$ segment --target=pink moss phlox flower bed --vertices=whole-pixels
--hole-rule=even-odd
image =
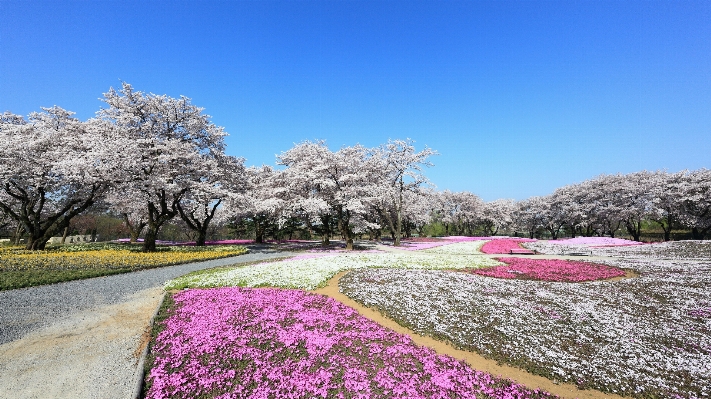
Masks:
[[[552,240],[548,243],[554,244],[567,245],[586,246],[593,247],[616,246],[644,245],[644,243],[624,239],[607,237],[577,237],[575,238],[560,240]]]
[[[520,246],[520,243],[525,242],[532,242],[537,240],[526,239],[522,238],[508,238],[506,239],[493,239],[487,242],[482,246],[481,251],[486,254],[508,254],[510,250],[518,250],[525,249]]]
[[[415,345],[409,337],[391,331],[360,315],[354,310],[328,297],[296,290],[233,288],[187,290],[174,295],[176,306],[161,325],[165,328],[157,337],[154,351],[156,358],[148,377],[149,388],[146,397],[151,399],[200,397],[205,398],[507,398],[549,398],[551,394],[530,389],[470,368],[466,363],[436,353],[431,349]]]
[[[453,242],[463,242],[476,241],[489,240],[506,239],[510,239],[510,237],[498,236],[477,237],[463,236],[449,236],[447,237],[443,237],[441,238]]]
[[[601,280],[617,277],[625,276],[625,271],[615,267],[585,262],[562,260],[518,258],[498,258],[498,260],[507,264],[505,265],[473,270],[473,273],[484,276],[511,279],[527,279],[560,282],[579,282]]]

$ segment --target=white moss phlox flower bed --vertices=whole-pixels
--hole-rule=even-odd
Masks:
[[[444,269],[476,268],[501,265],[501,263],[489,258],[474,256],[435,255],[415,253],[361,253],[325,257],[291,260],[225,269],[224,268],[193,273],[168,281],[163,288],[167,290],[190,288],[206,288],[232,286],[251,287],[272,287],[293,288],[311,290],[325,285],[328,280],[341,271],[362,268]]]
[[[382,269],[358,270],[344,276],[339,283],[342,292],[366,306],[377,308],[391,318],[419,333],[449,341],[460,347],[552,379],[576,384],[582,388],[590,388],[642,398],[711,398],[711,262],[629,259],[606,262],[613,266],[634,268],[640,273],[640,277],[616,281],[570,283],[501,279],[456,272]]]
[[[422,252],[436,254],[466,255],[469,254],[483,254],[480,250],[483,245],[488,241],[486,240],[482,240],[478,241],[474,241],[454,243],[428,249],[422,250]]]

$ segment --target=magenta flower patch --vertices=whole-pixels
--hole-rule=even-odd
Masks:
[[[360,315],[354,310],[328,297],[296,290],[235,288],[222,288],[207,290],[187,290],[174,295],[176,306],[164,322],[165,329],[158,335],[154,349],[156,357],[148,378],[151,387],[145,397],[154,399],[195,397],[214,398],[450,398],[548,398],[552,395],[474,370],[463,362],[414,344],[409,337],[393,332]]]
[[[473,270],[473,273],[484,276],[511,279],[527,279],[562,282],[579,282],[600,280],[624,276],[625,271],[615,267],[585,262],[562,260],[518,258],[498,258],[499,261],[506,263],[506,265],[492,267]]]
[[[520,250],[525,249],[520,246],[520,243],[525,242],[531,242],[536,240],[522,239],[495,239],[487,242],[482,246],[481,251],[486,254],[508,254],[512,250]]]

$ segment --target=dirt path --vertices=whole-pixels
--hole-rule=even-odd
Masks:
[[[138,362],[144,342],[143,336],[163,294],[162,288],[157,287],[137,292],[121,303],[79,312],[60,322],[33,332],[21,339],[0,345],[0,398],[22,399],[27,398],[71,398],[124,399],[132,397],[138,376]]]
[[[420,335],[400,325],[394,321],[382,315],[379,311],[363,306],[340,292],[338,286],[338,280],[349,271],[345,271],[338,274],[331,279],[326,287],[315,290],[313,292],[328,296],[337,300],[342,303],[355,309],[362,315],[378,323],[399,333],[409,335],[416,344],[434,349],[438,353],[451,356],[457,359],[466,361],[472,368],[490,373],[497,376],[502,376],[533,389],[539,388],[564,398],[599,399],[609,398],[614,399],[622,399],[622,396],[600,392],[595,390],[580,390],[574,385],[554,382],[546,378],[532,374],[520,369],[504,365],[499,365],[495,361],[484,358],[476,353],[460,350],[447,343],[425,336]]]

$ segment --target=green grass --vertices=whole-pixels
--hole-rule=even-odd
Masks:
[[[166,293],[159,309],[153,321],[153,325],[151,327],[151,338],[149,342],[149,348],[147,357],[143,367],[144,377],[144,384],[141,396],[142,399],[151,387],[151,381],[147,377],[155,362],[155,354],[152,350],[156,342],[157,336],[165,329],[165,325],[164,321],[168,318],[175,307],[175,303],[172,292]]]

